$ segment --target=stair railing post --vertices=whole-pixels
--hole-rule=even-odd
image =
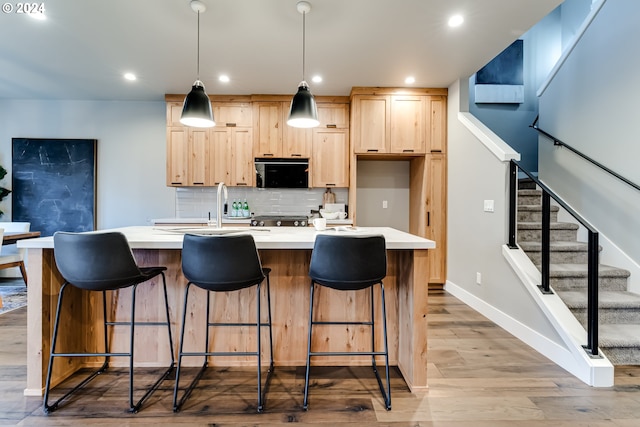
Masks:
[[[517,208],[517,171],[518,167],[514,160],[510,160],[509,195],[509,213],[508,246],[512,249],[517,249],[516,240],[516,230]]]
[[[543,294],[552,294],[550,287],[550,275],[549,273],[550,267],[550,213],[551,209],[550,196],[548,192],[543,190],[542,195],[542,216],[541,239],[541,283],[540,288]]]
[[[588,341],[586,349],[593,356],[598,356],[598,291],[598,284],[599,244],[599,236],[597,232],[589,231],[588,236],[588,283],[587,322],[587,339]]]

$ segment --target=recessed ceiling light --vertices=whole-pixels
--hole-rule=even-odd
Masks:
[[[224,83],[228,83],[230,80],[229,76],[225,75],[220,75],[219,77],[219,81]]]
[[[124,78],[127,80],[131,81],[135,81],[137,79],[136,75],[130,72],[128,72],[124,74]]]
[[[448,21],[448,25],[451,27],[457,27],[461,25],[464,21],[464,19],[462,15],[454,15],[450,17]]]
[[[315,83],[319,83],[323,80],[321,76],[317,75],[312,77],[312,81]]]
[[[412,76],[408,76],[410,77],[406,77],[404,81],[406,85],[407,84],[414,84],[415,82],[415,78]]]

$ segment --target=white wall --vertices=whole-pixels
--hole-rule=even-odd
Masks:
[[[637,96],[640,92],[638,42],[640,34],[637,18],[640,14],[640,2],[633,0],[611,0],[605,2],[601,10],[540,98],[540,127],[560,139],[634,182],[640,185],[640,168],[636,165],[640,156],[639,131],[637,125]],[[634,260],[640,262],[640,192],[609,176],[565,149],[555,147],[547,140],[541,137],[539,146],[540,166],[540,178],[564,198],[575,209]]]
[[[166,155],[166,113],[164,101],[156,102],[69,101],[15,100],[0,99],[0,162],[9,172],[2,185],[11,189],[11,143],[13,137],[40,138],[70,138],[97,139],[97,228],[101,229],[131,225],[148,225],[148,219],[162,217],[173,217],[175,213],[175,190],[165,186]],[[5,213],[4,220],[11,220],[10,195],[2,203],[2,209]]]
[[[502,254],[502,246],[507,242],[508,184],[509,163],[501,161],[484,146],[457,118],[460,107],[461,86],[459,82],[449,87],[448,110],[448,201],[447,290],[452,285],[506,316],[557,343],[562,342],[553,328]],[[495,200],[495,212],[489,213],[483,211],[484,200]],[[476,273],[482,274],[482,285],[476,283]]]

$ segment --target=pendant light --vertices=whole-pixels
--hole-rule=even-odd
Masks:
[[[306,15],[311,9],[311,4],[305,1],[301,1],[297,3],[297,11],[303,15],[303,33],[302,80],[298,87],[298,91],[292,99],[289,116],[287,123],[290,126],[300,128],[311,128],[319,125],[316,102],[313,96],[305,79],[305,19]]]
[[[215,126],[210,99],[207,96],[204,85],[199,79],[200,53],[200,13],[206,11],[206,6],[201,1],[195,0],[191,0],[190,5],[192,10],[197,13],[198,18],[197,33],[197,78],[192,87],[191,91],[185,98],[183,105],[183,109],[180,121],[185,126],[205,128]]]

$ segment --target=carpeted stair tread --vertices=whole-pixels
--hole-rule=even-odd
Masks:
[[[576,224],[563,222],[550,222],[550,230],[576,230],[580,227]],[[531,222],[519,221],[517,225],[518,230],[539,230],[542,228],[542,224],[539,222]]]
[[[550,244],[550,251],[561,252],[587,252],[588,248],[587,243],[581,242],[552,241],[551,241]],[[529,241],[531,242],[519,242],[518,244],[524,252],[541,252],[541,242]]]
[[[636,324],[601,324],[599,327],[599,347],[604,348],[618,347],[621,348],[629,348],[640,347],[640,325]]]
[[[523,212],[527,211],[532,212],[538,212],[542,210],[542,205],[518,205],[518,210]],[[550,211],[553,212],[558,212],[560,207],[553,205],[551,206],[550,207]]]
[[[598,298],[598,305],[600,309],[640,309],[640,295],[624,291],[600,291]],[[576,291],[557,291],[558,296],[562,299],[566,306],[571,309],[587,309],[587,296],[586,292]],[[640,329],[640,325],[637,325],[638,329]]]
[[[538,189],[519,189],[518,191],[518,195],[521,196],[538,196],[542,194],[542,191]]]
[[[551,278],[564,278],[587,277],[588,273],[588,264],[572,264],[568,263],[566,264],[550,264],[549,269],[549,274]],[[630,275],[630,271],[616,267],[603,264],[599,264],[599,278],[608,277],[617,277],[628,278]],[[541,266],[537,265],[537,267],[539,271]]]

